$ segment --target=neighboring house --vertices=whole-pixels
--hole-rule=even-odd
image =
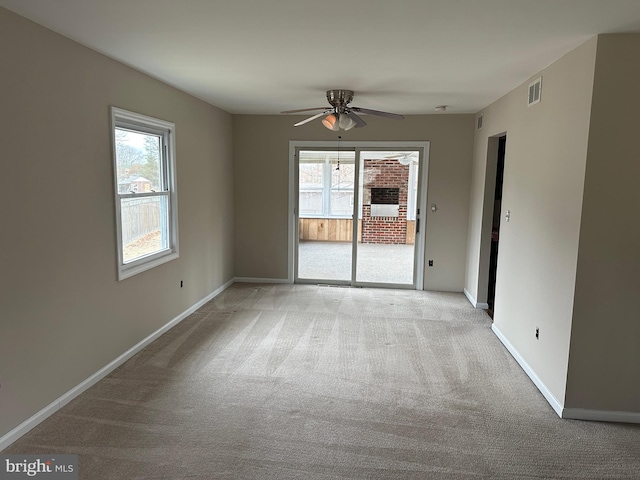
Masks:
[[[132,193],[151,192],[151,181],[141,176],[133,176],[126,179],[124,179],[118,182],[118,193]]]

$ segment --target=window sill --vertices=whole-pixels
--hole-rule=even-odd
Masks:
[[[169,251],[159,256],[156,256],[152,258],[136,262],[126,265],[120,265],[118,269],[118,280],[120,281],[138,274],[175,259],[179,258],[178,252],[173,251]]]

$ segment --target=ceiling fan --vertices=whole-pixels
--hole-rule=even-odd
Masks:
[[[405,151],[401,152],[393,153],[392,155],[384,156],[385,159],[393,159],[398,161],[402,165],[409,165],[414,162],[418,160],[419,156],[418,155],[418,151]]]
[[[326,97],[331,107],[321,107],[284,111],[280,113],[289,114],[318,110],[323,110],[322,112],[312,116],[293,125],[300,126],[312,121],[323,116],[322,122],[325,127],[333,131],[337,131],[341,129],[348,130],[355,127],[357,128],[366,126],[368,124],[357,114],[364,114],[380,116],[388,118],[400,120],[404,119],[403,115],[353,106],[350,105],[353,99],[354,92],[350,90],[334,89],[326,90]]]

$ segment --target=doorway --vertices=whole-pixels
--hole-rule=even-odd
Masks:
[[[420,229],[420,212],[425,210],[426,194],[421,187],[426,184],[426,145],[401,145],[378,142],[364,145],[352,142],[329,146],[325,145],[298,145],[294,148],[291,169],[293,242],[292,257],[292,280],[297,283],[312,283],[354,286],[374,286],[398,288],[422,288],[423,280],[424,237]]]
[[[498,146],[493,211],[491,237],[491,245],[489,265],[489,270],[487,300],[488,307],[487,313],[493,318],[497,273],[497,268],[499,245],[502,197],[504,174],[506,143],[506,136],[501,136],[498,140]]]

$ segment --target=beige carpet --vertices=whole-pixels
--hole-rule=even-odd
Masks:
[[[356,479],[585,478],[640,478],[640,430],[637,426],[560,420],[490,330],[490,320],[483,311],[473,309],[462,294],[308,286],[236,284],[7,449],[3,453],[79,453],[81,479]]]

